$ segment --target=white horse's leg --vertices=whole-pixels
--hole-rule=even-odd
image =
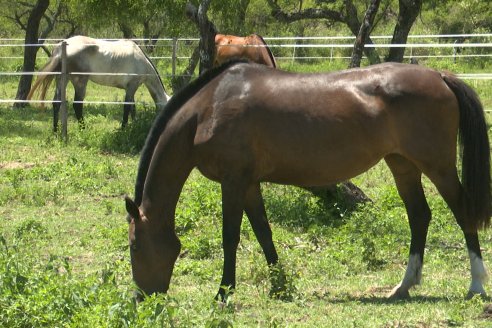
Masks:
[[[55,93],[53,99],[53,132],[57,132],[58,129],[59,113],[60,106],[61,92],[60,80],[58,76],[56,79]]]
[[[84,128],[83,109],[83,101],[85,97],[86,93],[86,89],[88,81],[88,77],[82,76],[84,77],[76,77],[72,79],[72,83],[74,87],[75,91],[73,107],[76,117],[80,125]]]
[[[125,103],[123,107],[123,114],[122,127],[124,127],[127,125],[128,121],[129,114],[131,113],[132,120],[135,120],[136,112],[134,101],[135,101],[134,96],[139,85],[130,84],[127,88],[126,90],[125,99]]]

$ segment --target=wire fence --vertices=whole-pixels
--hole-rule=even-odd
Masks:
[[[390,44],[392,36],[371,36],[372,40],[377,43],[365,45],[369,48],[386,50],[392,47],[405,47],[405,60],[451,60],[455,62],[461,59],[481,62],[492,62],[492,33],[479,34],[409,35],[407,44]],[[318,36],[314,37],[263,37],[277,60],[282,61],[312,64],[337,61],[345,61],[349,60],[355,36]],[[199,38],[160,38],[148,39],[136,38],[131,40],[137,43],[149,56],[151,60],[156,61],[159,75],[164,78],[176,78],[176,73],[169,67],[175,67],[180,63],[187,62],[199,42]],[[48,74],[61,74],[60,72],[46,73],[37,71],[31,72],[25,72],[19,71],[23,58],[24,47],[43,47],[52,48],[60,43],[63,39],[55,38],[41,39],[39,44],[25,44],[24,39],[16,38],[0,39],[0,84],[2,77],[18,77],[24,75],[31,75],[36,76]],[[492,73],[465,73],[457,74],[461,79],[481,81],[492,79]],[[108,72],[89,73],[85,72],[71,72],[70,75],[131,76],[139,76],[144,74]],[[14,99],[0,92],[0,103],[21,103],[27,101]],[[106,100],[83,102],[94,104],[127,104],[128,102],[110,101]],[[48,57],[43,51],[39,50],[38,62],[46,61]],[[54,101],[33,100],[32,103],[50,103]],[[132,104],[147,104],[147,102],[137,102]],[[6,64],[7,60],[15,63]],[[118,39],[103,39],[113,41]]]

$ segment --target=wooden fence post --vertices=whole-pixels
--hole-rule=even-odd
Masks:
[[[65,40],[62,43],[62,64],[60,80],[61,89],[60,90],[60,102],[61,100],[60,107],[61,112],[62,132],[62,138],[66,143],[68,140],[67,128],[68,122],[67,102],[66,99],[66,89],[68,81],[67,68],[67,55],[66,48],[67,44]]]

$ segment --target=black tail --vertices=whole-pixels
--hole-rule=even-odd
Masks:
[[[468,215],[465,224],[467,229],[485,228],[490,225],[491,207],[490,147],[483,107],[477,95],[473,89],[465,83],[452,75],[443,74],[443,78],[447,85],[454,93],[458,101],[460,110],[459,139],[462,152],[462,183],[466,194]]]

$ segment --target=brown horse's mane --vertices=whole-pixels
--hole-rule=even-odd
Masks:
[[[173,95],[165,107],[157,116],[152,125],[141,153],[141,156],[138,169],[135,187],[135,202],[139,207],[142,201],[144,185],[154,150],[158,142],[160,136],[162,132],[175,113],[183,106],[185,102],[198,92],[201,88],[214,78],[230,67],[239,63],[249,62],[245,60],[232,60],[222,65],[207,71],[189,84],[184,89]]]
[[[254,35],[258,37],[265,46],[265,47],[272,62],[274,66],[274,68],[277,68],[276,60],[275,59],[273,55],[273,54],[262,36],[258,34],[254,33]]]

